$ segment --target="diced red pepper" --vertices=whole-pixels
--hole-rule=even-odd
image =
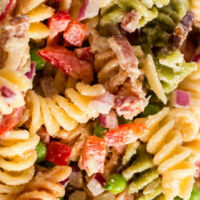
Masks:
[[[48,40],[48,44],[54,43],[52,42],[55,38],[60,32],[64,32],[66,29],[70,21],[70,16],[68,11],[59,11],[51,17],[48,22],[48,25],[50,29],[50,34]]]
[[[48,161],[53,163],[57,165],[68,165],[68,164],[70,157],[72,149],[72,147],[70,146],[68,146],[62,143],[54,141],[51,141],[51,142],[47,144],[47,153],[46,160],[48,160]]]
[[[69,24],[67,28],[64,33],[63,37],[65,41],[64,44],[67,46],[74,46],[81,47],[86,35],[88,30],[86,25],[82,23],[81,23],[77,20],[72,20]]]
[[[105,140],[95,136],[89,136],[86,141],[82,152],[82,168],[86,170],[89,176],[95,173],[103,173],[104,171],[104,165],[106,154],[106,147]]]
[[[13,129],[19,122],[23,114],[24,108],[25,107],[21,107],[19,108],[15,108],[12,113],[7,115],[3,115],[3,116],[0,123],[0,135],[5,133]]]
[[[82,79],[86,81],[92,80],[93,79],[92,66],[87,64],[87,65],[83,63],[80,63],[79,59],[75,56],[74,52],[71,51],[62,46],[49,46],[45,48],[40,50],[37,52],[42,58],[56,67],[61,70],[68,75],[69,75],[76,79]]]
[[[139,123],[134,123],[130,124],[126,124],[120,125],[118,129],[108,131],[104,136],[104,138],[106,142],[107,145],[110,146],[122,145],[129,144],[135,141],[145,133],[147,129],[146,129],[144,125]]]

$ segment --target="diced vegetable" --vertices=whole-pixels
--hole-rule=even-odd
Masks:
[[[190,94],[188,92],[181,90],[176,90],[174,91],[173,92],[171,98],[171,106],[174,107],[183,107],[188,108],[190,104]]]
[[[68,177],[66,180],[65,178],[65,180],[60,182],[64,188],[66,188],[70,180]]]
[[[81,23],[77,20],[72,20],[69,24],[63,35],[63,37],[65,41],[65,45],[68,46],[76,46],[81,47],[87,33],[87,26],[85,24]]]
[[[123,116],[119,116],[121,117],[118,117],[118,121],[119,125],[126,124],[130,124],[134,121],[127,119],[126,120]]]
[[[105,128],[107,128],[111,130],[112,129],[117,129],[118,127],[118,122],[116,113],[113,111],[111,111],[107,114],[100,114],[99,119],[100,124]]]
[[[106,133],[108,130],[109,129],[104,128],[101,124],[97,123],[97,125],[95,127],[94,131],[94,135],[98,137],[103,138]]]
[[[40,50],[37,52],[42,58],[64,72],[66,74],[71,76],[76,79],[82,79],[86,81],[89,81],[93,79],[93,75],[92,66],[89,67],[85,65],[81,65],[80,61],[79,60],[72,51],[69,50],[62,46],[49,46],[45,48]]]
[[[50,31],[49,40],[53,40],[59,33],[65,31],[70,21],[70,16],[68,11],[59,11],[53,15],[49,20],[48,23],[48,27],[49,25]]]
[[[64,198],[62,197],[60,197],[56,199],[60,200],[64,200]]]
[[[113,146],[120,145],[129,144],[135,141],[145,133],[146,129],[144,125],[137,123],[130,123],[132,124],[128,124],[120,125],[118,129],[114,130],[111,130],[107,132],[104,136],[106,143],[109,146]]]
[[[122,175],[118,174],[113,174],[109,176],[106,184],[104,188],[105,189],[110,191],[111,193],[116,194],[120,193],[121,192],[125,189],[127,184],[126,181],[126,180]]]
[[[156,104],[150,103],[150,105],[149,103],[142,114],[141,112],[141,116],[143,117],[146,117],[150,115],[156,114],[160,109],[160,107]]]
[[[21,107],[19,108],[15,108],[11,114],[7,115],[3,115],[0,123],[0,135],[6,133],[8,131],[12,130],[19,122],[23,114],[24,108],[25,107]]]
[[[47,154],[47,150],[45,144],[40,141],[38,145],[37,144],[35,151],[36,149],[37,155],[37,161],[35,162],[39,163],[43,161],[43,159],[44,161]]]
[[[6,98],[11,98],[16,96],[16,93],[7,87],[6,86],[2,86],[0,89],[1,95]]]
[[[106,147],[104,139],[99,138],[95,136],[89,136],[85,142],[82,154],[82,168],[86,170],[89,176],[95,173],[103,173],[104,171],[104,165],[106,153]]]
[[[77,165],[78,164],[72,163],[70,163],[71,168],[72,166],[72,171],[69,178],[69,184],[74,187],[79,188],[81,188],[83,185],[83,177],[82,173],[80,169]]]
[[[89,18],[95,17],[97,14],[98,16],[98,14],[100,7],[100,0],[85,0],[84,3],[79,12],[79,17],[78,15],[79,20],[83,20]]]
[[[200,198],[200,189],[196,187],[198,186],[194,185],[191,195],[190,199],[188,200],[199,200]]]
[[[38,70],[42,70],[45,66],[47,62],[37,54],[37,51],[41,50],[38,48],[31,48],[30,50],[31,60],[35,62],[36,64],[36,69]]]
[[[195,55],[192,60],[195,62],[199,62],[200,60],[200,53],[199,53]]]
[[[103,186],[105,186],[106,182],[106,181],[101,174],[98,173],[94,175],[90,180],[87,185],[88,188],[93,195],[94,196],[96,196],[104,192]]]
[[[50,169],[56,166],[55,164],[46,160],[44,162],[43,160],[40,164],[40,165],[46,167],[44,168]]]
[[[31,62],[30,66],[30,70],[26,73],[26,76],[31,80],[32,80],[35,74],[36,63],[35,62]]]
[[[47,144],[47,153],[46,160],[47,160],[57,165],[68,165],[69,160],[72,148],[70,147],[72,146],[68,146],[59,142],[51,141],[51,142]]]

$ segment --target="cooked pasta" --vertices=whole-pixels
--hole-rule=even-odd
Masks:
[[[0,199],[7,200],[15,199],[16,195],[22,191],[24,187],[24,184],[28,183],[32,178],[34,174],[34,164],[37,158],[37,155],[35,149],[39,141],[39,137],[35,134],[29,134],[29,132],[25,130],[19,130],[15,130],[8,132],[0,137],[0,175]]]
[[[195,24],[193,24],[197,27],[200,27],[200,11],[199,13],[200,9],[200,2],[197,0],[190,0],[190,8],[194,14],[195,16]]]
[[[22,119],[21,125],[27,121],[27,125],[31,133],[36,133],[42,126],[46,127],[47,131],[50,135],[55,136],[58,131],[62,128],[65,130],[69,131],[73,130],[77,127],[78,123],[86,123],[90,119],[98,117],[99,113],[90,107],[91,102],[97,97],[105,94],[105,88],[100,84],[98,84],[91,86],[81,82],[76,84],[76,90],[72,88],[66,88],[65,93],[66,97],[64,97],[57,95],[51,98],[44,98],[37,94],[33,91],[29,91],[26,98],[26,105],[27,111],[25,111],[25,115]]]
[[[153,158],[151,155],[146,152],[145,147],[146,146],[140,145],[137,151],[132,151],[136,154],[132,156],[136,157],[134,161],[127,167],[122,171],[123,176],[125,177],[127,181],[130,181],[130,184],[128,186],[128,192],[131,193],[136,193],[139,191],[143,190],[142,194],[138,199],[140,200],[145,199],[152,200],[158,196],[162,194],[162,189],[159,182],[159,175],[156,168],[155,167],[152,160]],[[136,144],[132,144],[127,148],[126,153],[131,153],[133,152],[129,152],[132,147],[131,146],[137,146]],[[151,187],[151,191],[149,190]]]
[[[148,130],[147,134],[142,138],[143,142],[147,142],[147,151],[150,153],[155,155],[153,161],[154,164],[158,166],[158,171],[162,176],[162,183],[163,191],[165,198],[170,200],[177,196],[178,196],[184,199],[188,199],[192,190],[194,179],[195,167],[192,162],[187,160],[191,154],[191,150],[181,145],[184,142],[189,142],[193,140],[197,136],[198,132],[198,128],[199,124],[193,113],[186,109],[175,109],[169,110],[169,108],[165,108],[156,114],[142,119],[136,119],[137,122],[143,123],[147,126]]]
[[[14,70],[5,68],[0,70],[0,86],[1,90],[0,101],[0,112],[3,114],[11,114],[14,108],[18,108],[24,106],[25,102],[24,101],[24,94],[28,89],[32,88],[32,81],[25,76],[27,75],[25,75],[19,71]],[[8,96],[6,92],[6,91],[9,92],[9,90],[11,95]]]
[[[32,0],[27,1],[25,0],[18,0],[18,4],[17,13],[26,15],[28,16],[30,21],[29,34],[29,38],[34,39],[40,39],[47,38],[49,34],[49,28],[43,23],[41,22],[51,17],[54,13],[54,9],[44,4],[45,2],[45,0],[36,0],[38,1]]]
[[[112,2],[105,7],[101,9],[101,15],[100,24],[103,26],[111,24],[115,24],[121,22],[123,18],[124,15],[128,10],[133,9],[137,11],[140,17],[137,28],[140,28],[147,24],[150,21],[157,17],[158,13],[157,7],[162,7],[168,4],[169,2],[169,0],[159,1],[156,0],[148,1],[130,0],[132,1],[123,0],[119,0],[116,2]]]
[[[20,196],[15,199],[18,200],[28,200],[32,199],[45,200],[57,200],[57,198],[62,197],[63,197],[65,193],[65,189],[64,188],[61,184],[60,182],[66,180],[69,176],[71,172],[71,168],[67,166],[57,166],[45,172],[38,172],[36,176],[26,185],[25,189]]]

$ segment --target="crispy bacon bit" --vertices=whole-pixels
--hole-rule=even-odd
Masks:
[[[123,116],[126,119],[132,119],[140,113],[144,111],[144,109],[146,106],[148,102],[148,100],[144,98],[141,98],[133,96],[124,97],[122,96],[118,96],[120,97],[116,97],[115,102],[115,109],[117,113],[119,116]]]
[[[176,27],[174,33],[170,36],[169,41],[175,48],[177,48],[181,47],[187,36],[193,24],[194,20],[194,14],[190,11],[189,10],[185,16],[184,16],[180,22]]]
[[[40,137],[40,140],[44,143],[46,144],[50,142],[50,136],[46,129],[47,128],[42,127],[37,133]]]
[[[121,68],[129,73],[132,77],[136,79],[139,77],[140,73],[140,72],[138,68],[138,61],[134,53],[130,44],[126,38],[124,36],[120,35],[114,35],[116,36],[112,36],[108,41],[110,45],[110,46],[116,55],[119,61]]]
[[[121,25],[124,30],[130,33],[132,33],[137,29],[138,23],[140,19],[140,15],[136,10],[132,10],[131,12],[125,14],[122,21]]]
[[[95,173],[103,173],[104,171],[104,165],[106,153],[106,147],[104,139],[99,138],[95,136],[89,136],[86,141],[83,149],[82,156],[82,168],[86,170],[89,176]]]

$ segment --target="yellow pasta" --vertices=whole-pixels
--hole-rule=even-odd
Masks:
[[[194,13],[195,17],[195,21],[194,25],[197,27],[200,27],[200,1],[198,0],[190,0],[190,8],[193,13]]]
[[[47,38],[49,34],[49,28],[44,24],[41,22],[51,17],[54,13],[54,9],[44,4],[45,1],[43,0],[28,0],[30,1],[24,0],[19,0],[18,2],[18,6],[17,13],[26,15],[29,17],[30,23],[29,34],[29,38],[36,39],[40,39]]]
[[[58,197],[63,197],[65,193],[65,189],[64,188],[60,183],[62,181],[66,180],[69,176],[71,172],[71,168],[67,166],[57,166],[53,168],[46,172],[38,172],[36,176],[26,185],[25,189],[22,193],[16,200],[28,200],[32,199],[45,200],[57,200]]]
[[[16,195],[21,192],[24,188],[24,184],[28,183],[32,178],[34,174],[34,164],[37,158],[37,154],[35,148],[39,141],[39,137],[35,134],[29,134],[29,132],[25,130],[12,130],[14,131],[8,132],[0,137],[0,199],[6,200],[10,200],[15,199]]]
[[[193,163],[188,160],[191,154],[191,150],[183,146],[183,142],[189,142],[195,139],[198,133],[199,126],[198,121],[193,113],[187,109],[183,109],[179,108],[170,110],[169,108],[165,108],[158,113],[150,116],[146,118],[136,119],[135,122],[140,122],[145,124],[148,130],[147,134],[142,138],[142,141],[147,142],[147,151],[154,155],[153,163],[158,166],[158,171],[162,176],[162,182],[163,192],[167,200],[173,200],[176,195],[186,200],[190,197],[194,181],[195,167]]]
[[[79,123],[86,123],[90,119],[98,117],[99,113],[92,108],[91,104],[95,98],[104,94],[105,94],[105,89],[101,84],[97,84],[92,86],[90,86],[84,83],[76,83],[76,89],[70,88],[65,89],[65,97],[56,95],[51,98],[44,98],[37,94],[33,91],[29,91],[26,98],[26,108],[25,115],[23,116],[21,124],[25,123],[27,120],[27,125],[31,133],[35,133],[44,125],[50,135],[55,136],[61,129],[61,128],[67,131],[71,131],[75,129]]]
[[[0,70],[0,88],[6,88],[13,92],[14,95],[10,98],[5,97],[1,92],[0,99],[0,112],[3,114],[11,114],[14,108],[18,108],[22,106],[24,106],[25,102],[24,101],[24,97],[23,93],[25,93],[28,89],[32,88],[32,81],[29,79],[22,73],[18,71],[10,69],[6,69],[6,68]]]

